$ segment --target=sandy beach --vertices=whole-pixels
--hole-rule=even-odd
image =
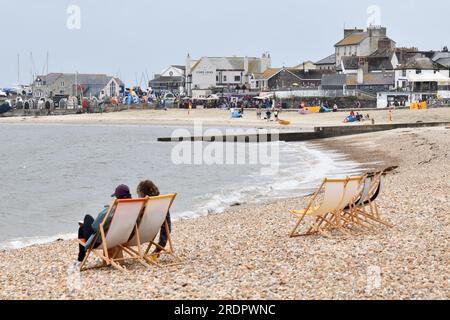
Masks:
[[[0,299],[446,299],[450,298],[449,282],[450,172],[450,130],[444,128],[406,129],[329,139],[315,142],[319,146],[345,152],[350,158],[367,164],[367,170],[395,165],[400,167],[388,176],[386,186],[378,203],[382,217],[394,224],[392,229],[381,227],[375,231],[348,237],[336,234],[330,239],[319,236],[291,239],[287,236],[295,221],[287,212],[291,209],[301,209],[308,198],[295,198],[269,203],[255,207],[235,207],[222,214],[174,222],[173,238],[177,254],[182,260],[181,265],[169,266],[171,258],[161,258],[162,268],[146,268],[138,263],[128,264],[129,273],[122,273],[111,268],[92,270],[80,273],[72,268],[78,249],[76,241],[62,241],[20,249],[0,252]],[[143,114],[132,111],[115,114],[70,116],[59,119],[66,124],[90,117],[89,123],[98,123],[97,116],[107,123],[115,123],[121,117],[128,117],[128,121],[139,123],[153,123],[156,112],[150,111]],[[414,113],[414,118],[439,121],[450,120],[448,108]],[[407,111],[396,113],[396,121],[411,121],[412,116]],[[335,122],[342,114],[321,115],[321,122]],[[56,117],[23,120],[27,122],[59,122]],[[216,117],[221,111],[208,111],[202,114],[208,119]],[[303,117],[293,114],[299,126],[303,126]],[[381,120],[387,112],[372,113]],[[16,122],[20,119],[0,119],[1,122]],[[373,282],[373,272],[379,274],[379,279]]]
[[[205,126],[230,127],[273,127],[281,129],[311,129],[317,126],[354,125],[367,124],[371,122],[347,124],[342,123],[349,112],[340,112],[334,113],[301,115],[296,112],[282,112],[278,118],[292,122],[290,126],[283,126],[275,122],[269,122],[257,119],[255,110],[246,111],[242,119],[232,119],[229,111],[217,109],[193,110],[188,116],[188,111],[183,109],[169,109],[168,111],[160,110],[127,110],[120,112],[115,112],[99,114],[89,114],[33,117],[0,117],[0,123],[48,123],[71,124],[130,124],[143,125],[147,124],[156,125],[191,125],[199,121]],[[450,108],[438,108],[426,110],[394,110],[392,123],[408,123],[420,121],[425,122],[450,122]],[[388,110],[375,110],[373,111],[361,111],[364,115],[368,114],[375,119],[375,124],[384,124],[389,123]]]

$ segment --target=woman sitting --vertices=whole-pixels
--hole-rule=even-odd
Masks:
[[[137,188],[137,193],[139,198],[152,197],[159,196],[160,194],[159,190],[153,182],[149,180],[144,181],[140,182]],[[155,249],[153,253],[156,254],[160,253],[163,250],[160,248],[165,248],[168,240],[168,236],[166,228],[166,222],[168,227],[169,232],[171,232],[171,222],[170,211],[167,214],[165,223],[161,226],[160,233],[159,241],[158,245],[160,246]]]

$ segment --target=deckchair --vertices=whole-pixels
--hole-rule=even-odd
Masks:
[[[374,221],[389,227],[393,227],[392,225],[386,222],[380,218],[378,207],[376,203],[377,199],[380,195],[384,186],[386,174],[386,169],[385,171],[379,172],[374,175],[372,179],[372,183],[371,187],[369,191],[364,198],[362,198],[359,202],[355,204],[354,211],[359,217],[364,219],[367,221]],[[365,211],[368,207],[370,212]]]
[[[93,253],[104,261],[104,265],[109,266],[110,265],[124,272],[126,269],[120,265],[120,262],[129,259],[133,259],[136,257],[126,258],[117,258],[118,250],[110,257],[109,250],[116,249],[123,249],[125,244],[127,243],[133,231],[137,229],[136,223],[139,216],[143,210],[147,199],[124,199],[120,200],[116,199],[110,208],[100,226],[99,231],[95,237],[91,245],[87,250],[86,255],[80,266],[80,271],[83,271],[87,260],[91,253]],[[105,232],[105,223],[111,215],[112,217],[109,228]],[[101,246],[96,249],[95,246],[99,236],[101,239]],[[80,244],[85,245],[85,241],[79,240]]]
[[[155,254],[148,254],[152,246],[160,249],[162,253],[166,253],[171,255],[179,260],[175,255],[169,228],[166,219],[166,217],[176,197],[176,194],[171,194],[154,197],[149,197],[146,202],[142,217],[137,227],[137,231],[124,247],[126,252],[138,259],[148,262],[152,264],[159,265],[154,258]],[[155,242],[155,239],[164,224],[167,233],[169,249],[163,248]],[[147,248],[145,249],[141,248],[147,243]]]
[[[344,194],[342,198],[341,202],[334,212],[333,216],[334,224],[328,224],[325,229],[337,229],[341,232],[347,235],[353,234],[347,227],[350,221],[346,216],[345,213],[346,212],[345,208],[349,208],[348,211],[352,214],[354,210],[354,202],[361,197],[361,195],[364,190],[363,186],[364,176],[356,176],[346,178]],[[318,221],[320,227],[323,221]]]
[[[328,218],[329,216],[333,216],[339,208],[345,193],[345,186],[347,182],[347,179],[330,179],[326,178],[310,199],[305,209],[301,210],[295,210],[289,211],[298,218],[294,227],[290,234],[290,238],[294,237],[311,235],[323,232],[319,227],[324,223],[334,226],[334,222]],[[300,233],[299,229],[306,216],[312,217],[315,221],[309,228],[306,233]],[[323,191],[324,193],[323,198],[320,204],[317,206],[317,202],[319,195]]]

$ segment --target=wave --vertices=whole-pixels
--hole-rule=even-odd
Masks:
[[[53,242],[59,240],[73,240],[77,238],[77,234],[70,233],[72,234],[62,234],[51,236],[24,237],[5,241],[0,243],[0,250],[4,250],[19,249],[35,245],[45,244]]]
[[[198,217],[211,214],[220,214],[232,206],[239,205],[258,204],[272,200],[306,196],[320,184],[325,177],[334,178],[358,174],[362,172],[360,163],[349,160],[346,155],[337,152],[325,150],[308,143],[281,143],[280,154],[283,158],[277,176],[267,179],[260,175],[256,174],[248,176],[248,182],[244,185],[233,185],[219,192],[207,194],[194,199],[197,204],[192,210],[172,214],[174,218],[185,219]]]

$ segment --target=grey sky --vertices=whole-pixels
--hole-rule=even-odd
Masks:
[[[21,58],[21,83],[30,82],[30,52],[32,52],[36,73],[44,70],[46,51],[50,56],[49,72],[105,73],[119,76],[129,85],[134,85],[146,69],[150,77],[170,64],[184,64],[188,51],[192,57],[234,55],[260,56],[265,50],[272,54],[272,66],[295,65],[305,60],[318,60],[334,52],[333,46],[343,35],[342,27],[366,27],[368,16],[366,12],[369,5],[378,5],[381,9],[381,23],[388,27],[388,35],[397,42],[398,46],[416,46],[423,50],[438,49],[450,44],[449,29],[450,2],[446,0],[377,0],[305,1],[283,0],[229,0],[225,1],[201,0],[128,1],[108,0],[13,0],[0,0],[0,29],[2,36],[0,55],[0,87],[5,87],[17,82],[17,53]],[[65,26],[69,16],[66,12],[68,5],[77,4],[81,9],[81,30],[70,30]]]

